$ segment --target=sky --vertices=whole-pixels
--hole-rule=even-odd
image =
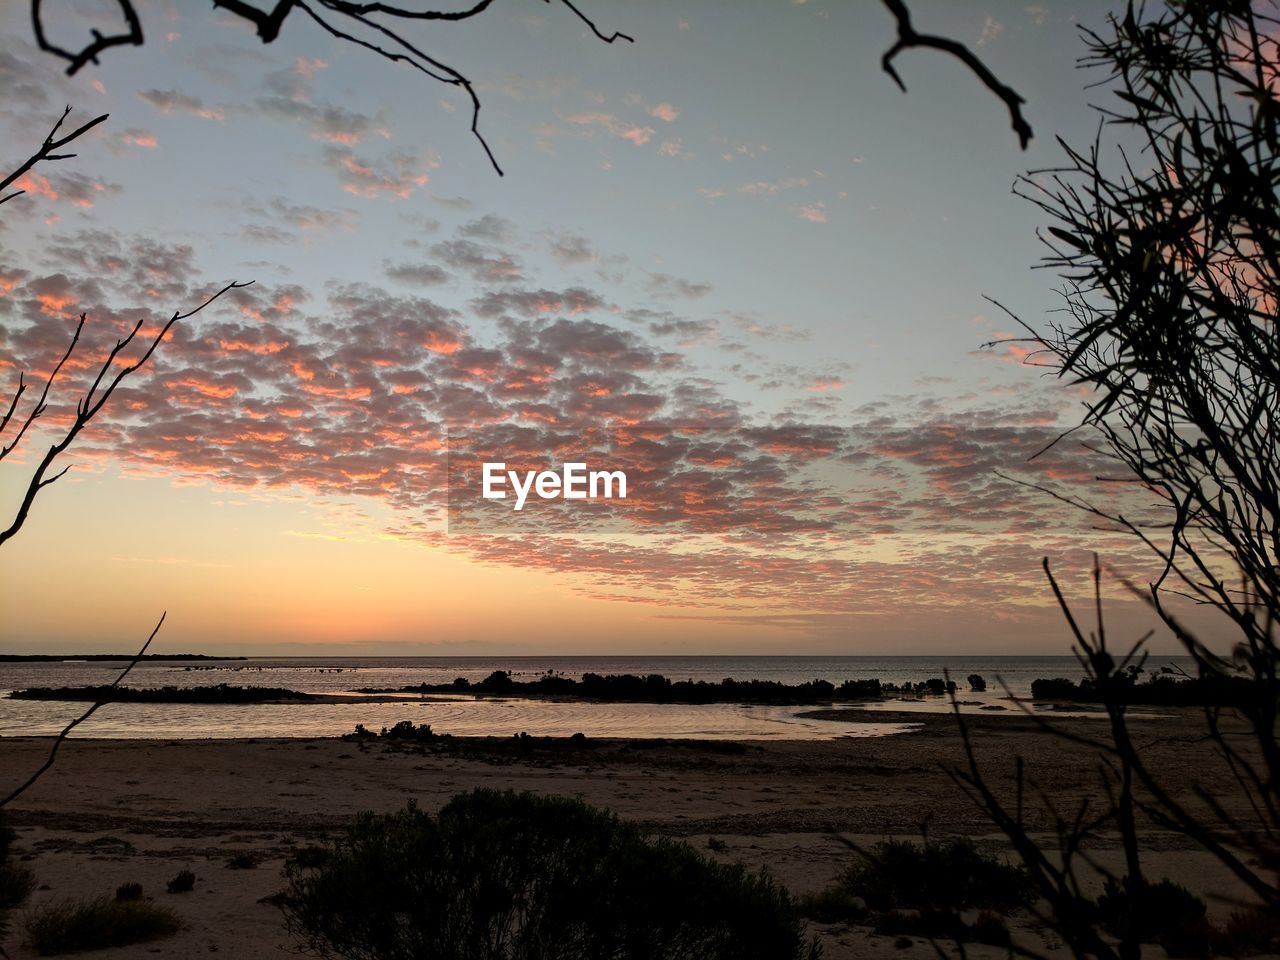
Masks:
[[[1042,214],[1011,190],[1018,175],[1059,163],[1057,136],[1079,143],[1096,132],[1077,29],[1103,25],[1104,3],[912,3],[917,28],[963,41],[1024,98],[1035,139],[1021,151],[1003,106],[955,61],[929,50],[901,54],[905,94],[879,68],[895,27],[879,4],[770,0],[578,4],[605,34],[622,30],[635,42],[602,43],[565,5],[508,0],[465,22],[404,24],[402,36],[473,80],[481,131],[505,175],[499,176],[474,136],[466,93],[328,35],[296,9],[267,46],[236,16],[178,2],[138,3],[146,44],[111,49],[73,77],[34,44],[25,7],[0,19],[0,141],[7,170],[26,157],[68,103],[71,123],[109,112],[69,159],[39,166],[0,213],[0,375],[10,396],[21,370],[38,379],[52,368],[83,311],[86,333],[35,430],[0,468],[0,504],[11,517],[35,460],[61,427],[106,347],[139,319],[147,332],[231,281],[254,281],[179,324],[65,455],[71,472],[41,494],[24,529],[0,551],[5,652],[131,650],[165,609],[169,613],[157,650],[271,654],[747,654],[1067,653],[1070,640],[1040,568],[1046,555],[1083,602],[1093,550],[1142,583],[1150,563],[1131,545],[1021,483],[1084,484],[1107,467],[1074,439],[1028,461],[1079,414],[1083,395],[1030,364],[1018,343],[986,348],[1019,328],[990,297],[1035,326],[1060,306],[1052,273],[1035,269]],[[580,457],[629,474],[629,499],[590,516],[573,505],[464,524],[449,465],[476,454],[533,466]],[[113,5],[69,1],[50,20],[51,37],[71,48]],[[1113,627],[1136,638],[1150,625],[1143,605],[1112,589]]]

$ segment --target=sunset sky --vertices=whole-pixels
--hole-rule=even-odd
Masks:
[[[6,171],[30,154],[66,103],[80,120],[111,113],[69,160],[39,167],[20,198],[0,208],[0,375],[11,392],[19,370],[47,371],[84,310],[90,351],[142,316],[152,325],[231,280],[256,281],[181,325],[70,452],[71,473],[42,494],[25,529],[0,552],[5,651],[128,650],[169,610],[159,649],[246,653],[1067,653],[1069,640],[1045,587],[1039,558],[1049,554],[1082,600],[1090,548],[1140,571],[1122,544],[995,472],[1068,483],[1104,469],[1072,441],[1032,465],[1025,461],[1078,414],[1081,397],[1021,363],[1017,349],[980,347],[1016,329],[984,293],[1039,324],[1057,304],[1052,274],[1035,270],[1037,211],[1009,190],[1018,173],[1058,162],[1055,134],[1079,142],[1094,134],[1075,23],[1100,24],[1105,4],[912,3],[918,28],[966,41],[1025,98],[1036,139],[1021,152],[1002,105],[956,62],[929,51],[902,55],[903,95],[878,66],[894,27],[880,5],[821,1],[580,3],[606,34],[621,29],[636,43],[602,44],[562,5],[510,0],[465,23],[404,26],[404,35],[472,78],[483,103],[480,125],[506,175],[499,178],[472,136],[466,94],[327,36],[296,10],[275,43],[263,46],[244,22],[196,3],[139,3],[147,44],[110,50],[73,78],[33,45],[25,4],[9,11],[0,40],[0,139]],[[515,456],[587,448],[634,473],[637,499],[608,531],[446,530],[445,444],[463,434]],[[46,433],[0,467],[6,523]],[[76,45],[98,4],[56,21]],[[1123,627],[1146,626],[1135,603],[1116,604]],[[79,367],[59,397],[73,403]]]

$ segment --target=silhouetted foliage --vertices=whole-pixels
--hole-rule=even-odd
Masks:
[[[123,946],[154,940],[177,933],[181,925],[177,917],[171,910],[143,900],[120,900],[109,896],[86,900],[67,899],[50,903],[28,911],[24,919],[25,943],[42,956]]]
[[[143,891],[142,884],[135,882],[125,882],[118,886],[115,893],[116,900],[138,900],[142,898]]]
[[[171,894],[178,894],[191,892],[194,888],[197,877],[190,869],[185,869],[180,871],[171,879],[166,884],[167,892]]]
[[[285,866],[289,887],[280,901],[290,928],[306,946],[324,955],[371,960],[595,960],[604,956],[621,960],[731,960],[816,958],[816,946],[805,943],[788,895],[765,874],[751,874],[739,866],[718,864],[684,843],[646,837],[638,828],[576,800],[480,789],[454,798],[434,817],[412,805],[392,815],[362,814],[318,866],[292,861]]]
[[[516,680],[505,670],[495,670],[481,682],[467,683],[461,678],[449,684],[423,684],[390,688],[363,688],[356,692],[375,694],[386,693],[444,694],[462,692],[484,695],[531,697],[564,697],[606,702],[685,703],[699,704],[722,703],[803,704],[873,700],[894,696],[942,696],[957,689],[955,683],[941,678],[899,684],[883,682],[878,679],[845,681],[838,685],[820,679],[798,684],[788,684],[777,681],[725,679],[719,682],[684,680],[674,681],[662,675],[601,675],[588,672],[579,680],[549,672],[530,680]]]
[[[1110,679],[1110,686],[1105,692],[1094,678],[1086,677],[1079,682],[1064,678],[1038,679],[1032,682],[1032,699],[1068,701],[1086,703],[1104,703],[1108,697],[1117,703],[1137,705],[1242,707],[1257,710],[1259,697],[1270,695],[1267,689],[1254,678],[1209,673],[1194,677],[1181,677],[1165,674],[1154,674],[1140,681],[1137,672],[1116,672]]]
[[[882,842],[860,855],[859,862],[850,868],[838,882],[838,888],[862,899],[870,908],[881,911],[896,909],[991,909],[1005,911],[1028,905],[1034,898],[1034,889],[1025,870],[979,852],[968,838],[956,838],[940,841],[926,840],[920,843],[896,840]]]
[[[1067,381],[1088,390],[1083,426],[1094,432],[1089,448],[1115,461],[1115,480],[1128,481],[1148,504],[1128,512],[1043,488],[1090,513],[1108,529],[1128,533],[1160,559],[1161,571],[1145,588],[1131,587],[1195,660],[1194,678],[1160,677],[1138,684],[1144,638],[1123,655],[1112,655],[1103,619],[1102,567],[1094,562],[1094,629],[1083,628],[1045,562],[1045,570],[1088,676],[1085,684],[1042,683],[1039,695],[1085,695],[1103,705],[1108,723],[1098,737],[1047,724],[1057,735],[1096,749],[1108,804],[1072,812],[1052,810],[1058,842],[1049,850],[1023,821],[1023,797],[1036,790],[1017,761],[1016,804],[996,793],[976,761],[968,729],[960,716],[969,767],[953,774],[1008,835],[1048,906],[1045,917],[1077,958],[1136,960],[1160,910],[1189,909],[1181,892],[1145,877],[1138,818],[1185,836],[1219,861],[1271,914],[1280,909],[1280,745],[1276,741],[1280,667],[1280,350],[1276,314],[1280,298],[1280,97],[1280,24],[1272,4],[1193,2],[1129,6],[1101,32],[1085,30],[1086,65],[1107,73],[1097,86],[1111,90],[1096,140],[1084,150],[1065,145],[1066,165],[1024,177],[1018,188],[1049,216],[1047,265],[1064,280],[1065,319],[1030,337],[1040,361]],[[1178,799],[1197,770],[1152,768],[1129,730],[1126,709],[1137,697],[1203,704],[1206,739],[1240,792],[1230,800],[1193,784],[1194,804]],[[1118,832],[1124,859],[1101,906],[1083,896],[1080,877],[1096,868],[1082,848],[1102,830]],[[1232,651],[1228,655],[1184,624],[1171,601],[1176,596],[1216,611]],[[1184,930],[1165,947],[1188,953],[1235,948]],[[1110,939],[1099,930],[1098,909],[1109,911]]]
[[[987,685],[985,680],[981,675],[975,674],[970,674],[967,678],[970,690],[974,692],[985,692]]]
[[[35,887],[34,876],[30,870],[12,858],[12,845],[16,835],[0,816],[0,941],[7,938],[10,926],[10,911],[23,903]]]
[[[1213,932],[1206,918],[1206,905],[1202,899],[1190,893],[1186,888],[1167,880],[1130,886],[1109,878],[1104,893],[1097,899],[1097,922],[1110,934],[1123,942],[1127,940],[1143,943],[1159,943],[1170,957],[1201,957],[1210,954]]]
[[[1008,946],[1011,938],[1005,923],[989,911],[1008,912],[1029,905],[1035,898],[1035,888],[1027,871],[980,853],[968,839],[960,838],[941,841],[886,841],[858,854],[859,859],[832,885],[820,893],[801,898],[799,908],[804,915],[819,921],[869,924],[884,935],[906,935]],[[973,922],[967,922],[959,913],[976,908],[984,912]]]

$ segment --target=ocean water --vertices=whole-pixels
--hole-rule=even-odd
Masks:
[[[358,722],[374,729],[407,719],[453,735],[568,735],[726,739],[822,739],[853,736],[885,736],[908,732],[914,725],[883,717],[883,711],[932,712],[952,709],[947,698],[897,699],[860,708],[859,719],[847,721],[814,720],[797,716],[813,707],[719,704],[703,705],[555,702],[519,699],[430,698],[409,701],[254,705],[108,704],[75,732],[77,736],[108,738],[196,738],[333,736],[351,731]],[[447,683],[460,676],[476,682],[498,668],[528,680],[549,671],[576,678],[589,671],[601,674],[661,674],[673,680],[759,679],[791,683],[877,678],[888,683],[917,682],[949,674],[960,686],[965,711],[997,706],[1014,715],[1029,698],[1032,680],[1043,677],[1081,678],[1083,672],[1074,657],[814,657],[762,656],[612,657],[359,657],[258,658],[240,661],[144,662],[135,667],[125,683],[134,687],[229,685],[283,687],[310,693],[345,694],[357,689]],[[78,686],[112,682],[124,663],[58,662],[50,663],[0,663],[0,736],[52,735],[84,709],[85,704],[8,699],[9,691],[34,686]],[[1187,657],[1152,657],[1147,669],[1190,667]],[[975,672],[987,679],[986,693],[969,693],[964,679]]]

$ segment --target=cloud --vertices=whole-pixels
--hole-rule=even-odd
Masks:
[[[430,248],[433,255],[449,266],[466,272],[476,279],[487,282],[497,282],[516,281],[522,278],[520,266],[510,255],[484,247],[469,240],[456,239],[437,243]]]
[[[792,213],[800,219],[813,223],[826,223],[828,219],[826,211],[825,204],[821,202],[790,208]]]
[[[393,265],[389,265],[384,268],[384,274],[389,278],[410,286],[426,287],[439,285],[445,283],[450,279],[450,275],[442,268],[434,264],[420,263],[404,263]]]
[[[414,151],[394,150],[381,157],[359,157],[348,146],[332,145],[325,149],[325,161],[336,173],[345,192],[364,199],[405,199],[429,182],[428,171],[440,165],[433,155],[420,155]]]
[[[155,149],[158,145],[157,137],[152,133],[140,128],[128,128],[120,133],[120,141],[126,145],[149,149]]]
[[[711,285],[704,283],[697,283],[665,273],[653,272],[648,275],[647,288],[655,295],[664,299],[679,299],[698,300],[710,293],[712,289]]]
[[[207,120],[221,121],[225,119],[224,109],[206,105],[201,99],[172,90],[151,89],[139,92],[138,96],[163,114],[181,113]]]
[[[773,181],[756,181],[743,184],[738,187],[739,192],[750,194],[766,194],[771,195],[791,190],[807,187],[810,182],[807,178],[789,177]]]

